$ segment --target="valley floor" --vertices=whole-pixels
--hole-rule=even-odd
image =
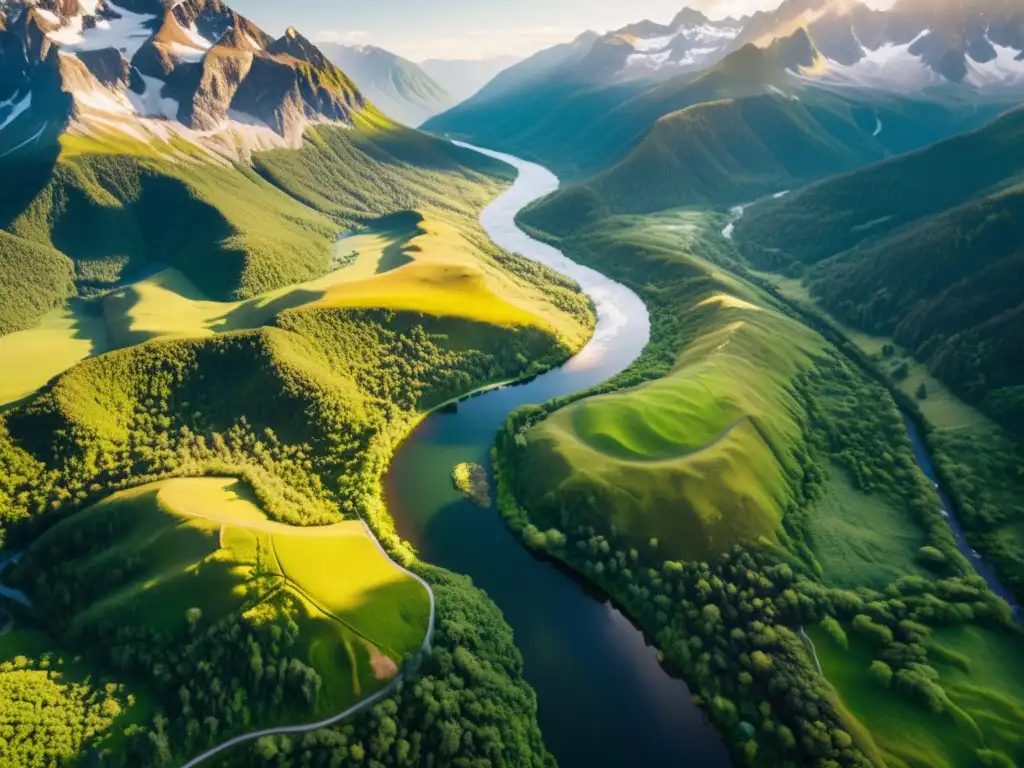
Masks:
[[[729,219],[712,211],[682,210],[639,216],[618,216],[551,240],[572,256],[633,286],[652,309],[652,343],[634,367],[584,399],[572,398],[513,415],[496,444],[502,511],[526,544],[564,561],[620,600],[680,669],[743,765],[816,764],[827,756],[841,765],[907,766],[1009,764],[1024,758],[1024,700],[997,681],[1014,677],[1013,661],[1024,641],[1005,604],[994,596],[956,545],[932,483],[919,468],[898,406],[867,360],[811,330],[764,277],[751,273],[723,231]],[[944,426],[931,436],[941,467],[943,435],[979,429],[984,420],[936,386],[936,398],[920,405]],[[979,664],[954,649],[969,642],[1014,649]],[[826,675],[818,676],[797,630],[808,625]],[[891,712],[880,720],[871,702],[884,698]]]

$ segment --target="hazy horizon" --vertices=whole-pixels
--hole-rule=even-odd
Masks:
[[[284,5],[263,0],[237,0],[233,6],[272,34],[280,34],[290,24],[315,41],[376,45],[415,61],[430,59],[481,59],[504,55],[524,58],[544,48],[571,40],[589,28],[602,33],[646,18],[666,24],[684,7],[697,8],[713,18],[743,15],[779,6],[781,0],[643,0],[628,4],[617,0],[524,0],[498,7],[469,0],[437,0],[429,5],[415,0],[382,0],[344,9],[318,0],[302,0]],[[868,4],[876,6],[891,4],[888,0],[874,0]]]

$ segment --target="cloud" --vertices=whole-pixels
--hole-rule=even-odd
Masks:
[[[326,42],[344,44],[350,45],[366,43],[370,36],[368,32],[361,30],[349,30],[344,32],[336,30],[319,30],[313,37],[314,42]]]

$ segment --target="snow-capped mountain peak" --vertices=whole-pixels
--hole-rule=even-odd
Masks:
[[[244,159],[250,150],[275,146],[296,146],[309,122],[328,121],[351,125],[353,114],[363,108],[363,98],[351,81],[292,27],[277,41],[218,0],[122,0],[123,6],[109,0],[18,0],[7,3],[0,25],[0,144],[8,144],[8,131],[21,137],[38,126],[57,125],[69,133],[88,135],[117,133],[146,142],[178,136],[228,160]]]
[[[620,72],[622,78],[642,77],[653,73],[672,74],[703,69],[725,56],[742,27],[734,20],[712,21],[701,12],[686,8],[676,16],[669,25],[660,25],[649,21],[627,27],[605,36],[604,41],[625,46],[628,50]]]

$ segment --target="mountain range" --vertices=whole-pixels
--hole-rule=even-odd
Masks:
[[[855,117],[852,121],[878,145],[862,160],[903,152],[977,126],[1018,103],[1024,88],[1023,10],[1007,0],[980,0],[934,9],[930,3],[898,2],[890,11],[875,11],[860,3],[837,3],[830,0],[787,0],[776,10],[738,19],[713,21],[699,11],[685,9],[667,26],[644,21],[605,35],[587,32],[572,42],[545,50],[501,74],[472,98],[426,123],[425,128],[508,149],[547,163],[566,180],[577,180],[602,172],[623,161],[647,139],[658,121],[680,110],[715,100],[769,96],[791,103],[779,109],[792,119],[800,104],[825,102]],[[836,171],[834,165],[820,168],[821,175]]]

